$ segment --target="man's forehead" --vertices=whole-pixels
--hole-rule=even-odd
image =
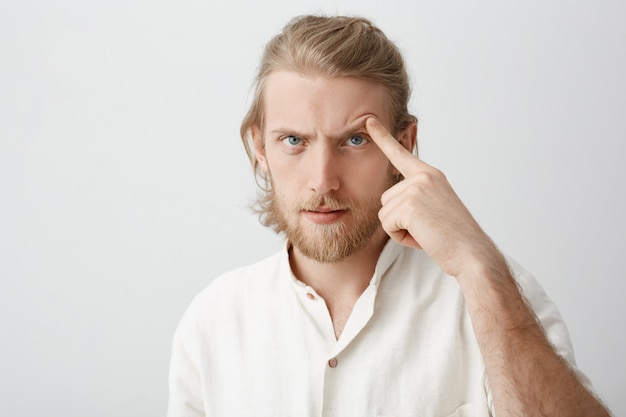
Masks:
[[[383,85],[363,78],[330,76],[318,74],[303,74],[291,71],[277,71],[269,75],[265,86],[264,97],[265,117],[268,129],[275,129],[287,123],[310,124],[315,127],[321,123],[331,126],[348,130],[362,127],[367,117],[374,115],[386,124],[389,119],[388,114],[388,95]]]
[[[272,72],[267,76],[265,84],[265,91],[270,90],[277,91],[294,88],[305,89],[311,92],[331,86],[339,89],[344,92],[351,90],[355,92],[367,92],[371,94],[383,94],[387,92],[382,84],[366,78],[351,76],[327,75],[317,71],[303,72],[288,70],[277,70]]]

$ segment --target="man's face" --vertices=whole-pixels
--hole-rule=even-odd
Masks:
[[[253,129],[254,146],[260,166],[269,176],[273,193],[269,215],[279,232],[284,232],[294,248],[306,256],[321,262],[335,262],[343,260],[368,244],[376,232],[382,236],[378,215],[381,194],[394,183],[393,169],[385,156],[367,134],[364,124],[368,117],[375,116],[391,131],[390,121],[386,109],[386,92],[381,85],[366,80],[348,77],[304,76],[294,72],[278,71],[268,77],[264,93],[265,127],[263,132]]]

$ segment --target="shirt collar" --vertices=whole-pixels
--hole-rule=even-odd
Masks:
[[[371,285],[378,287],[382,278],[398,257],[402,250],[402,246],[391,239],[388,240],[380,254],[370,284]],[[296,278],[291,269],[289,259],[289,253],[292,246],[291,242],[286,241],[282,253],[282,261],[292,281],[296,283],[300,287],[305,290],[308,286]]]
[[[391,239],[388,240],[380,254],[376,266],[373,277],[370,282],[370,285],[378,286],[382,278],[396,260],[400,254],[403,247]]]

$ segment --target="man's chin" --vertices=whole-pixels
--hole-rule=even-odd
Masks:
[[[349,233],[348,228],[344,222],[335,222],[335,223],[319,225],[308,225],[314,227],[303,227],[297,232],[287,236],[289,240],[299,253],[306,257],[321,263],[335,263],[343,261],[356,253],[370,242],[372,234],[362,235]]]
[[[330,264],[341,262],[351,256],[353,251],[330,249],[329,246],[320,247],[302,246],[298,246],[294,244],[294,246],[301,255],[319,263]]]

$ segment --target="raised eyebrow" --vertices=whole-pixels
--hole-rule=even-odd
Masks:
[[[340,136],[340,137],[345,138],[347,138],[352,135],[358,134],[363,135],[369,137],[369,134],[366,128],[366,122],[367,118],[362,119],[364,120],[360,120],[349,128],[344,131]]]
[[[369,133],[367,131],[365,126],[365,122],[354,125],[354,126],[348,129],[347,129],[342,133],[333,137],[333,139],[338,140],[344,140],[354,135],[360,135],[364,136],[369,137]]]

